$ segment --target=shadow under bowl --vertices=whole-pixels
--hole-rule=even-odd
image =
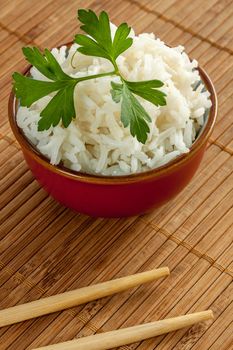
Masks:
[[[12,90],[9,100],[9,119],[12,130],[17,140],[20,145],[25,159],[34,176],[46,191],[55,199],[67,207],[77,212],[98,217],[124,217],[142,214],[162,205],[174,197],[187,185],[194,175],[198,168],[204,153],[216,119],[217,109],[217,97],[213,84],[205,71],[199,67],[199,72],[202,80],[211,95],[212,106],[200,133],[190,149],[189,153],[180,155],[172,161],[158,168],[146,172],[122,176],[105,176],[91,175],[70,170],[61,165],[55,166],[50,164],[48,159],[41,154],[26,138],[16,122],[16,117],[18,102]],[[23,73],[26,75],[31,67],[27,67]]]

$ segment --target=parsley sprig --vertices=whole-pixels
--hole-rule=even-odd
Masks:
[[[48,130],[52,126],[56,126],[62,121],[62,126],[67,127],[75,117],[74,98],[74,90],[76,85],[82,81],[114,75],[120,77],[120,83],[111,82],[111,93],[113,100],[117,103],[121,103],[121,120],[124,127],[130,127],[131,134],[137,138],[140,142],[145,143],[150,129],[148,124],[151,122],[151,118],[135,95],[152,103],[157,106],[162,106],[166,105],[165,93],[158,89],[164,85],[161,81],[155,80],[132,82],[125,80],[121,74],[117,62],[117,57],[128,49],[133,43],[133,39],[129,37],[131,29],[126,23],[122,23],[117,29],[113,39],[111,35],[110,24],[108,14],[103,10],[98,17],[92,10],[79,9],[78,12],[78,20],[82,23],[81,28],[87,35],[81,34],[76,35],[74,40],[79,46],[76,50],[85,55],[105,58],[111,62],[113,66],[113,71],[79,78],[71,77],[65,73],[51,52],[46,48],[42,54],[36,47],[23,47],[23,53],[29,63],[33,65],[41,73],[50,80],[44,81],[33,79],[28,76],[24,76],[16,72],[13,75],[15,93],[22,106],[30,107],[35,102],[41,98],[53,92],[57,92],[40,114],[41,117],[38,123],[38,131]]]

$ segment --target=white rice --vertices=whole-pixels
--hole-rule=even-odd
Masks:
[[[203,83],[194,92],[193,87],[200,79],[197,69],[197,61],[190,61],[182,46],[170,48],[152,34],[142,34],[136,37],[132,30],[133,45],[116,60],[122,74],[127,80],[136,81],[158,79],[164,82],[162,89],[167,95],[167,106],[157,107],[143,99],[139,98],[140,102],[151,117],[150,130],[146,144],[142,144],[130,134],[129,128],[124,128],[120,120],[120,112],[121,106],[113,101],[110,92],[110,81],[120,82],[118,77],[105,77],[80,83],[76,86],[74,96],[76,113],[76,117],[67,128],[63,128],[61,124],[46,131],[37,132],[37,124],[42,110],[50,100],[54,93],[41,99],[33,104],[30,108],[20,107],[17,114],[17,122],[27,138],[36,146],[39,151],[49,159],[52,164],[58,164],[62,162],[67,168],[92,174],[107,175],[121,175],[149,170],[165,164],[181,154],[187,153],[204,122],[204,115],[206,110],[211,107],[210,95],[208,91],[203,91]],[[71,59],[78,45],[74,43],[69,50],[68,56],[66,58],[66,47],[54,48],[52,52],[66,73],[74,77],[78,77],[111,71],[112,67],[110,62],[102,58],[89,57],[78,53],[74,56],[73,64],[76,68],[72,68]],[[49,80],[33,67],[31,72],[33,79]],[[116,31],[116,27],[112,25],[112,31]]]

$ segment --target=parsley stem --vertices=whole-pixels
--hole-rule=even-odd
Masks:
[[[75,69],[77,68],[73,65],[73,61],[75,56],[77,52],[76,50],[72,56],[71,61],[72,62],[70,62],[73,69]]]
[[[78,78],[77,79],[76,78],[77,82],[86,81],[84,80],[89,80],[93,79],[107,76],[118,75],[118,73],[114,70],[115,71],[104,73],[103,73],[92,75],[87,76]]]
[[[116,74],[119,74],[119,69],[115,60],[112,60],[112,63],[114,67]]]

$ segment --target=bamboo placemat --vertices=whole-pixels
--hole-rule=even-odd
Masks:
[[[80,0],[75,1],[57,0],[1,0],[0,5],[0,153],[1,230],[0,257],[0,309],[75,288],[168,264],[172,272],[169,278],[114,296],[61,312],[0,329],[0,349],[22,350],[92,334],[199,310],[211,308],[216,316],[214,322],[199,325],[137,344],[121,347],[122,350],[172,350],[228,350],[233,349],[233,297],[233,264],[232,260],[233,246],[233,126],[231,113],[233,105],[232,92],[233,52],[233,4],[231,0],[180,0],[111,0],[106,1]],[[7,121],[7,101],[11,85],[11,72],[24,68],[25,62],[21,53],[21,47],[31,43],[41,47],[52,47],[71,40],[78,27],[76,20],[76,10],[81,7],[90,7],[95,10],[106,9],[115,23],[126,21],[138,32],[153,31],[170,45],[184,44],[188,53],[204,66],[215,84],[220,104],[217,124],[199,171],[193,180],[179,196],[163,207],[147,215],[125,219],[97,219],[75,214],[57,203],[42,190],[32,176],[27,167]]]

